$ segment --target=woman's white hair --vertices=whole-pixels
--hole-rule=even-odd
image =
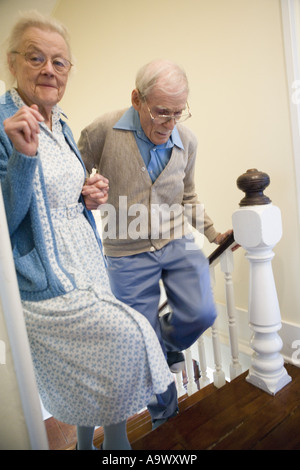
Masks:
[[[136,78],[136,87],[139,92],[142,99],[146,99],[154,87],[158,88],[165,93],[174,95],[174,87],[176,90],[175,94],[180,94],[183,92],[189,93],[189,89],[188,80],[185,72],[182,67],[175,63],[168,60],[160,59],[155,59],[142,67],[138,72]]]
[[[6,50],[6,56],[3,60],[2,68],[6,77],[6,80],[11,86],[14,81],[14,78],[9,70],[9,60],[11,64],[15,59],[13,51],[19,50],[24,32],[31,27],[35,27],[45,31],[55,32],[61,35],[65,41],[68,49],[69,55],[68,59],[72,62],[73,61],[71,52],[69,36],[68,32],[64,25],[63,25],[55,19],[51,17],[47,17],[34,10],[29,12],[21,13],[19,18],[13,27],[9,36],[4,43],[5,47],[1,50]]]

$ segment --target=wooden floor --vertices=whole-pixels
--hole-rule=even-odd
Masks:
[[[246,382],[244,374],[218,390],[212,384],[188,398],[182,397],[179,404],[180,414],[152,432],[149,414],[146,411],[130,419],[127,426],[129,439],[134,450],[256,450],[300,450],[300,368],[290,365],[286,365],[288,372],[293,381],[285,387],[274,396],[268,394]],[[74,449],[76,442],[76,428],[59,422],[51,418],[45,421],[50,449],[65,450]],[[99,446],[103,439],[102,427],[95,431],[95,445]]]

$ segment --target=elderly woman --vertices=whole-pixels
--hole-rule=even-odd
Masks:
[[[12,88],[0,101],[0,167],[0,176],[18,281],[39,391],[45,408],[56,418],[67,423],[77,425],[78,435],[77,449],[93,449],[94,425],[104,426],[104,449],[130,449],[126,433],[126,418],[147,405],[153,395],[166,391],[172,378],[153,329],[143,316],[115,299],[111,292],[101,252],[101,244],[91,212],[87,210],[81,193],[85,178],[85,169],[70,130],[62,118],[58,104],[64,94],[72,64],[70,49],[65,29],[53,20],[32,14],[22,17],[12,31],[7,55],[9,69],[16,82],[16,88]],[[94,186],[99,188],[99,197],[107,198],[107,182],[95,175]]]

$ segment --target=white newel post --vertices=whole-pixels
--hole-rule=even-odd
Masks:
[[[233,214],[233,227],[235,241],[246,250],[246,256],[250,264],[249,297],[249,321],[253,334],[251,341],[251,346],[254,351],[248,376],[247,381],[269,393],[274,395],[291,380],[284,366],[283,358],[280,353],[282,346],[282,341],[278,333],[281,327],[281,315],[272,268],[273,248],[281,239],[282,233],[281,214],[279,208],[273,205],[269,199],[263,194],[263,190],[268,186],[270,181],[268,175],[253,169],[240,176],[237,181],[237,186],[247,194],[240,202],[240,209]]]

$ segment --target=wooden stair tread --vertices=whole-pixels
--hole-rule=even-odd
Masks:
[[[145,410],[128,419],[127,426],[129,439],[134,450],[191,450],[212,449],[216,450],[264,449],[289,449],[300,450],[300,435],[299,431],[300,415],[300,368],[286,364],[286,368],[293,381],[287,385],[274,396],[268,394],[250,384],[245,380],[247,373],[243,374],[220,389],[216,389],[212,384],[190,396],[185,395],[179,399],[179,415],[171,419],[153,432],[149,412]],[[65,444],[59,446],[58,439],[52,437],[51,449],[74,449],[76,444],[76,428],[56,421],[51,417],[46,427],[51,435],[61,429],[65,437]],[[103,428],[98,428],[95,432],[94,444],[98,447],[103,440]]]
[[[266,449],[273,441],[270,435],[276,435],[277,441],[282,442],[280,438],[280,430],[289,429],[296,431],[298,425],[296,418],[300,416],[300,369],[293,366],[287,366],[288,371],[294,380],[274,396],[268,394],[250,384],[245,380],[247,373],[243,374],[228,384],[196,403],[185,411],[147,435],[134,442],[132,446],[134,450],[170,450],[183,449],[187,450],[230,449],[250,449],[259,448]],[[293,436],[293,449],[300,447],[300,435]],[[285,445],[290,445],[287,438]]]
[[[150,415],[147,409],[133,416],[128,419],[127,424],[127,430],[128,438],[131,444],[138,440],[142,437],[147,435],[152,432],[152,423]],[[190,396],[186,395],[181,396],[178,400],[179,412],[181,413],[193,406],[193,405],[207,396],[214,392],[215,388],[213,384],[210,385],[197,392]],[[94,443],[98,448],[104,440],[103,431],[101,427],[95,431],[95,436]]]
[[[49,418],[45,422],[48,435],[51,435],[51,442],[50,448],[60,450],[71,450],[75,449],[77,440],[76,431],[76,426],[67,425],[58,421],[53,418]],[[150,415],[147,409],[146,409],[131,417],[127,421],[127,432],[129,440],[131,444],[146,435],[152,432],[152,424]],[[214,385],[210,384],[197,392],[189,396],[187,394],[182,396],[178,399],[179,412],[182,413],[194,405],[198,401],[203,399],[215,391]],[[95,430],[94,439],[94,445],[99,448],[104,439],[103,428],[101,426]],[[55,439],[55,435],[63,433],[66,442],[62,445],[59,439]]]

